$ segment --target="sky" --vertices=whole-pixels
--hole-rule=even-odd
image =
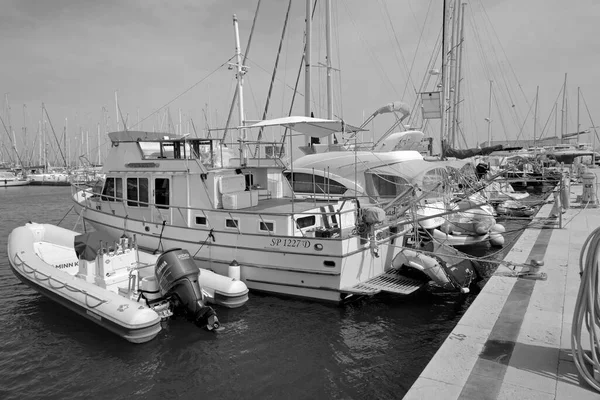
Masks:
[[[242,51],[247,57],[244,84],[244,106],[247,121],[262,119],[288,4],[286,0],[261,0],[250,49],[247,44],[258,0],[54,0],[50,1],[2,0],[0,86],[3,96],[2,119],[11,126],[23,159],[39,158],[39,127],[46,119],[49,152],[57,151],[51,128],[60,139],[66,130],[70,157],[89,152],[89,159],[101,158],[107,147],[106,132],[117,129],[115,94],[128,129],[177,130],[181,116],[181,132],[191,130],[192,121],[198,136],[206,136],[207,130],[224,127],[235,88],[235,73],[227,68],[235,53],[232,15],[238,15]],[[600,123],[600,45],[597,39],[600,4],[597,0],[470,0],[465,7],[459,146],[475,146],[485,141],[490,127],[493,140],[527,139],[550,136],[560,132],[563,119],[566,132],[576,132],[578,87],[581,91],[579,111],[581,130]],[[334,116],[357,126],[378,107],[393,101],[403,101],[412,107],[420,91],[437,91],[428,63],[433,58],[435,70],[440,68],[441,57],[433,52],[442,27],[442,0],[332,0],[332,53]],[[293,0],[267,116],[274,119],[288,114],[304,46],[305,1]],[[318,0],[313,22],[312,39],[312,110],[316,117],[327,118],[325,80],[325,1]],[[378,139],[394,120],[393,115],[382,115],[369,125],[364,140]],[[304,115],[304,78],[301,74],[293,115]],[[0,136],[2,158],[9,158],[10,141],[3,127]],[[406,122],[415,128],[422,128],[417,107]],[[439,140],[439,122],[432,122],[424,131]],[[566,108],[561,93],[565,79],[567,73]],[[235,108],[233,126],[240,125]],[[428,75],[432,80],[423,88],[422,83]],[[42,102],[48,114],[42,118]],[[490,115],[489,104],[490,92],[493,102]],[[221,135],[223,131],[211,131],[211,135]],[[590,134],[581,141],[593,141]],[[539,94],[535,113],[537,87]]]

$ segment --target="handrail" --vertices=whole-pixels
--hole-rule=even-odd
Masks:
[[[289,216],[289,213],[263,212],[259,213],[255,212],[240,210],[216,209],[202,208],[174,205],[170,204],[168,205],[158,204],[151,202],[146,202],[135,200],[136,204],[143,204],[145,207],[138,207],[141,209],[149,207],[164,207],[201,212],[205,215],[206,210],[207,211],[218,213],[225,213],[231,215],[232,211],[234,214],[251,215],[262,214],[268,216]],[[112,205],[110,204],[121,203],[125,206],[127,199],[120,197],[112,196],[100,193],[91,192],[93,196],[99,196],[112,199],[114,201],[106,201],[102,204]],[[293,215],[303,215],[301,214],[312,215],[316,213],[313,211],[296,211]],[[340,212],[342,213],[352,213],[356,211],[353,209],[346,210]],[[77,185],[72,185],[73,188],[81,190]],[[356,199],[363,197],[368,197],[366,196],[357,196]],[[91,199],[91,196],[85,200]],[[345,198],[346,202],[349,199]],[[131,205],[126,207],[132,207]]]

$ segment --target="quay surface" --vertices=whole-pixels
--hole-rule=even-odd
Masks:
[[[405,396],[404,400],[423,399],[556,399],[599,400],[600,395],[581,378],[573,361],[571,346],[571,328],[575,304],[580,284],[579,267],[579,256],[585,240],[594,229],[600,226],[600,208],[585,207],[575,202],[583,189],[582,184],[572,184],[570,191],[571,208],[562,215],[563,228],[559,229],[557,223],[539,222],[550,215],[553,205],[545,204],[508,254],[504,260],[520,265],[533,260],[544,260],[545,265],[539,271],[547,273],[547,281],[515,278],[515,271],[501,265],[490,279]],[[600,170],[592,169],[596,177],[596,186],[600,177]]]

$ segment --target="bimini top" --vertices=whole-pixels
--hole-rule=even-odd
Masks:
[[[292,116],[262,121],[244,128],[256,128],[276,126],[281,126],[305,134],[306,136],[322,138],[338,132],[355,132],[366,131],[363,129],[347,124],[341,120],[333,120],[314,118],[302,116]]]
[[[186,136],[182,135],[178,135],[170,133],[162,132],[129,131],[118,131],[116,132],[112,132],[108,134],[108,135],[112,143],[121,142],[153,141],[170,140],[184,140]]]

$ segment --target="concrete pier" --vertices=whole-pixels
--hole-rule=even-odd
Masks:
[[[519,265],[535,260],[544,260],[545,264],[540,271],[547,274],[547,280],[534,280],[519,278],[514,275],[528,269],[499,267],[410,389],[403,399],[556,399],[599,400],[600,395],[580,377],[573,361],[571,349],[571,327],[575,304],[580,284],[579,257],[584,242],[590,233],[600,225],[600,208],[585,207],[575,202],[582,193],[583,185],[571,185],[571,208],[562,215],[562,230],[556,224],[542,218],[550,215],[553,204],[546,204],[540,210],[536,218],[523,233],[504,260]],[[598,181],[600,171],[596,169],[595,173]]]

